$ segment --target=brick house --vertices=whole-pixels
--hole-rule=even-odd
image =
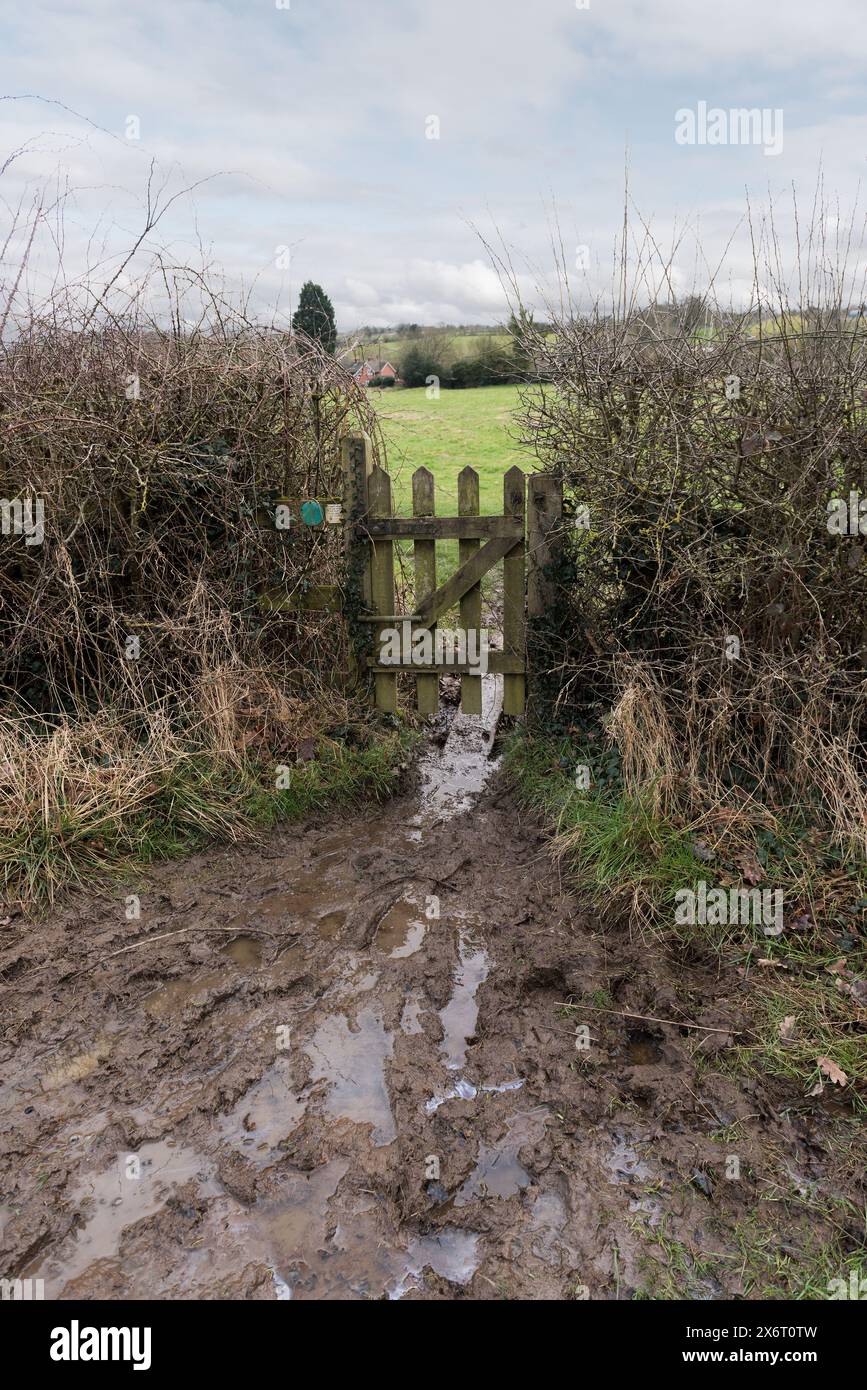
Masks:
[[[387,377],[394,381],[398,380],[396,368],[389,361],[366,360],[354,365],[351,370],[352,379],[361,387],[366,387],[375,376]]]

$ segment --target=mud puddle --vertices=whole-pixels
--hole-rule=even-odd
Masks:
[[[722,1016],[737,1026],[737,982],[721,982],[714,968],[670,962],[640,949],[627,932],[604,935],[561,886],[540,831],[519,819],[492,778],[499,681],[485,680],[483,721],[455,714],[444,742],[423,755],[417,792],[335,823],[315,820],[276,833],[261,851],[220,849],[154,871],[139,888],[141,919],[125,919],[126,888],[99,898],[83,895],[0,951],[0,980],[11,959],[32,962],[0,988],[5,1020],[0,1098],[0,1276],[44,1278],[48,1298],[457,1299],[503,1298],[656,1296],[674,1247],[682,1268],[713,1259],[717,1287],[696,1275],[697,1296],[743,1295],[742,1222],[759,1214],[797,1246],[824,1233],[814,1213],[803,1226],[779,1194],[793,1172],[807,1191],[843,1191],[818,1123],[729,1074],[706,1051]],[[713,1035],[634,1020],[684,1015],[714,997]],[[619,1001],[609,1012],[563,1017],[564,1000],[592,1000],[602,990]],[[739,1186],[721,1179],[734,1135],[747,1179]],[[586,1055],[575,1050],[575,1022],[587,1022],[594,1043]]]
[[[480,985],[486,980],[490,966],[489,958],[481,944],[473,941],[465,930],[460,929],[458,940],[458,964],[455,976],[453,993],[447,1005],[439,1014],[444,1032],[442,1050],[448,1070],[458,1070],[463,1066],[469,1042],[475,1033],[478,1008],[476,997]]]
[[[85,1175],[76,1176],[75,1154],[53,1152],[56,1220],[40,1221],[34,1243],[46,1249],[25,1263],[28,1272],[45,1279],[51,1296],[123,1290],[132,1297],[162,1281],[201,1289],[201,1262],[188,1252],[214,1245],[217,1273],[242,1251],[252,1260],[259,1297],[402,1297],[419,1286],[427,1270],[447,1284],[465,1285],[477,1267],[479,1234],[448,1227],[431,1231],[402,1224],[395,1202],[398,1124],[391,1086],[399,1048],[427,1058],[436,1075],[463,1062],[477,1012],[474,997],[487,972],[487,956],[469,937],[476,917],[457,897],[444,921],[433,890],[451,859],[452,836],[426,847],[429,828],[462,817],[495,769],[490,753],[500,698],[493,678],[485,683],[485,717],[480,721],[456,714],[445,744],[424,756],[418,796],[341,831],[313,831],[236,884],[200,883],[205,858],[169,885],[173,908],[183,879],[196,884],[195,905],[205,938],[184,961],[185,943],[142,945],[142,962],[127,960],[123,978],[93,966],[117,1036],[53,1060],[42,1075],[42,1091],[63,1091],[72,1116],[89,1111],[88,1080],[111,1104],[89,1148]],[[398,866],[393,901],[374,916],[373,934],[357,931],[367,903]],[[132,1234],[152,1245],[153,1270],[125,1267]],[[138,1076],[131,1087],[118,1087],[116,1071],[130,1060],[143,1030]],[[160,1239],[166,1220],[195,1226],[195,1241]],[[28,1220],[13,1204],[6,1212],[4,1239],[15,1238]],[[47,1138],[48,1113],[32,1108],[33,1130]],[[167,1103],[147,1090],[146,1077],[158,1073]],[[241,1015],[244,1027],[226,1044],[226,1025]],[[183,1057],[193,1039],[200,1054],[193,1066]],[[424,861],[416,878],[407,847]],[[17,1097],[13,1095],[3,1121],[14,1121]]]
[[[401,900],[391,907],[379,923],[374,940],[376,949],[385,953],[392,959],[399,959],[413,954],[421,947],[427,928],[422,912],[414,901]]]
[[[491,1145],[482,1143],[476,1166],[455,1197],[455,1203],[459,1206],[478,1197],[509,1197],[519,1193],[530,1184],[530,1176],[518,1159],[519,1150],[529,1143],[536,1143],[543,1137],[546,1112],[543,1107],[531,1112],[517,1112],[506,1122],[506,1133],[501,1141]]]

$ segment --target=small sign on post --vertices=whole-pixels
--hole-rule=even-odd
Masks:
[[[272,501],[266,514],[272,526],[279,530],[290,530],[300,525],[313,529],[328,525],[341,525],[343,518],[343,510],[341,501],[333,497],[295,499],[284,496],[275,496]]]

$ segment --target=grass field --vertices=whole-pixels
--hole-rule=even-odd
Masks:
[[[392,483],[395,514],[410,515],[412,510],[412,474],[420,465],[429,468],[435,477],[437,512],[442,515],[457,515],[457,477],[468,463],[479,474],[481,514],[492,514],[503,511],[503,475],[516,463],[527,472],[534,470],[534,458],[518,443],[515,412],[519,404],[517,386],[494,386],[456,390],[442,390],[438,399],[428,399],[425,388],[391,389],[370,392],[382,429]],[[456,541],[437,542],[438,577],[441,583],[458,567],[458,546]],[[500,565],[483,580],[483,593],[489,599],[499,585]],[[408,562],[413,546],[408,542],[399,546]]]
[[[490,514],[502,510],[502,476],[516,463],[527,471],[534,471],[534,456],[519,444],[514,414],[519,404],[517,386],[496,386],[463,390],[442,390],[437,400],[428,399],[425,388],[372,391],[370,397],[377,411],[387,449],[389,471],[392,477],[396,511],[402,515],[411,513],[411,482],[413,470],[424,465],[434,473],[437,511],[453,516],[457,511],[457,476],[468,463],[480,474],[480,512]]]

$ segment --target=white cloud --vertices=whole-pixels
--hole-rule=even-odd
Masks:
[[[787,0],[785,7],[748,0],[641,0],[594,0],[586,12],[563,0],[405,0],[397,7],[293,0],[290,10],[232,0],[150,0],[146,7],[118,7],[113,0],[36,1],[9,14],[4,69],[8,92],[40,92],[63,106],[30,100],[0,103],[0,157],[30,142],[0,184],[7,206],[47,179],[69,183],[64,252],[67,273],[80,275],[96,253],[88,243],[95,225],[103,261],[130,243],[142,225],[149,162],[155,158],[167,194],[216,175],[173,206],[158,230],[181,257],[201,245],[234,285],[251,287],[260,311],[285,310],[303,278],[322,280],[345,321],[498,319],[505,309],[502,291],[472,225],[495,226],[518,252],[524,288],[532,285],[531,264],[546,278],[553,262],[549,208],[557,204],[569,261],[577,243],[591,243],[596,289],[610,278],[612,244],[621,222],[624,144],[631,145],[631,190],[638,207],[670,232],[676,215],[700,214],[707,259],[715,263],[742,211],[745,184],[757,199],[796,183],[808,199],[822,159],[827,193],[849,201],[863,166],[866,130],[861,56],[867,47],[867,9],[860,0]],[[685,149],[674,144],[674,110],[704,97],[715,104],[785,106],[785,149],[773,162],[754,149]],[[50,284],[52,248],[48,244],[34,258],[30,286]],[[748,277],[750,245],[743,237],[730,252],[729,274]],[[273,263],[278,245],[292,246],[292,271],[283,274]],[[128,115],[141,119],[141,142],[123,139]],[[425,117],[440,116],[440,140],[425,140]],[[691,284],[695,263],[684,257],[677,274]]]
[[[595,30],[606,38],[626,67],[652,71],[656,76],[674,73],[688,79],[709,74],[719,75],[722,67],[740,64],[744,78],[810,65],[823,65],[839,73],[861,74],[867,39],[867,8],[858,0],[788,0],[761,4],[751,0],[651,0],[607,0],[586,12]]]

